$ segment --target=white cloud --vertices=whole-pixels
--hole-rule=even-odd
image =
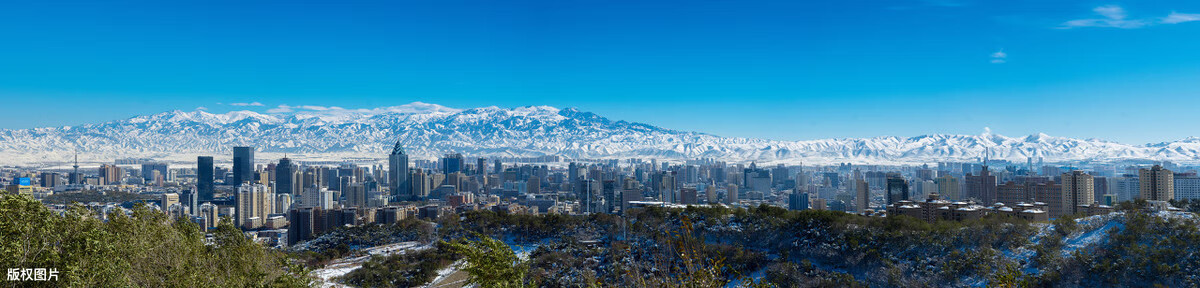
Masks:
[[[1146,21],[1142,20],[1131,20],[1127,19],[1128,15],[1126,11],[1121,7],[1116,5],[1107,5],[1094,8],[1093,11],[1104,18],[1077,19],[1065,22],[1058,28],[1065,29],[1088,27],[1103,27],[1110,28],[1131,29],[1144,27],[1150,24]]]
[[[1165,17],[1154,19],[1155,18],[1141,19],[1129,19],[1128,14],[1122,7],[1115,5],[1107,5],[1094,8],[1092,11],[1103,18],[1093,18],[1072,20],[1064,22],[1058,29],[1066,29],[1090,27],[1126,29],[1133,29],[1146,27],[1161,24],[1176,24],[1195,21],[1200,21],[1200,14],[1189,14],[1173,12]]]
[[[997,64],[1001,64],[1006,63],[1007,59],[1006,61],[1008,55],[1002,50],[990,54],[990,59],[991,57],[990,63]]]
[[[259,102],[252,102],[250,103],[231,103],[228,105],[235,106],[263,106],[265,105]]]
[[[311,105],[305,105],[296,107],[297,108],[308,110],[319,111],[337,110],[342,108],[334,106],[335,107],[330,107]]]
[[[204,110],[208,110],[208,108],[203,106],[200,106],[195,109],[195,110],[199,110],[197,111]]]
[[[1161,20],[1161,23],[1168,24],[1176,24],[1195,21],[1200,21],[1200,14],[1190,14],[1173,12]]]
[[[286,105],[279,105],[279,106],[275,108],[269,109],[265,112],[270,113],[287,113],[294,112],[293,107]]]
[[[1122,20],[1127,17],[1127,13],[1122,7],[1114,5],[1107,5],[1094,8],[1093,11],[1100,15],[1110,19],[1117,20]]]

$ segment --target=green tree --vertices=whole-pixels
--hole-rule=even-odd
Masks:
[[[534,287],[525,282],[525,276],[528,272],[528,266],[503,242],[475,232],[473,236],[477,240],[468,240],[464,238],[451,242],[444,242],[451,250],[465,258],[466,262],[462,267],[469,275],[468,281],[485,288],[516,287]]]

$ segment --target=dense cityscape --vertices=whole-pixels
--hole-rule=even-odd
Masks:
[[[4,168],[2,178],[9,196],[38,199],[58,215],[81,206],[102,222],[116,215],[133,215],[137,209],[150,209],[169,217],[190,221],[211,243],[220,224],[233,225],[257,245],[298,255],[304,252],[330,253],[328,245],[347,250],[328,255],[342,259],[305,260],[314,271],[304,277],[325,285],[364,284],[348,276],[369,259],[353,255],[401,255],[438,245],[430,237],[397,237],[415,231],[390,231],[395,234],[374,242],[340,236],[355,227],[375,229],[417,222],[444,228],[446,219],[467,219],[480,212],[541,217],[560,215],[584,219],[609,214],[627,220],[646,208],[690,211],[694,208],[820,210],[871,218],[911,217],[929,223],[974,221],[1001,218],[1020,223],[1047,223],[1054,219],[1111,217],[1117,204],[1139,202],[1144,212],[1181,213],[1192,199],[1200,198],[1200,180],[1194,166],[1139,161],[1078,165],[1053,164],[1030,158],[1023,163],[989,159],[985,153],[974,163],[948,162],[901,166],[840,164],[834,165],[788,165],[760,166],[755,163],[728,163],[715,159],[672,161],[653,159],[574,160],[556,156],[522,158],[476,157],[451,152],[436,158],[415,158],[398,142],[381,158],[337,162],[255,158],[256,147],[230,147],[231,155],[198,156],[193,163],[159,162],[149,159],[120,159],[88,168],[75,163],[69,170]],[[528,239],[528,235],[494,234],[519,254],[521,245],[552,247],[558,236]],[[627,229],[585,234],[588,239],[572,239],[590,245],[610,245],[630,241]],[[465,284],[463,274],[449,285],[446,277],[460,272],[462,261],[438,265],[439,278],[411,284],[436,286]],[[452,235],[442,235],[443,241],[453,240]]]
[[[1030,1],[930,0],[845,1],[578,1],[574,0],[304,1],[39,1],[0,2],[0,252],[1,287],[387,287],[466,288],[586,287],[609,288],[983,287],[1200,287],[1200,134],[1191,124],[1200,123],[1200,1]]]

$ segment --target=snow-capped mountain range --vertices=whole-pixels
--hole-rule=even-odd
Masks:
[[[987,152],[991,158],[1023,162],[1029,157],[1042,158],[1048,162],[1139,160],[1200,163],[1200,138],[1188,138],[1180,141],[1141,145],[1131,145],[1095,139],[1083,140],[1050,136],[1041,134],[1024,137],[1009,137],[988,133],[981,135],[927,135],[908,138],[892,137],[782,141],[718,136],[704,133],[670,130],[646,124],[612,120],[573,108],[561,109],[545,106],[510,108],[492,107],[461,109],[417,102],[405,105],[373,109],[350,109],[318,107],[281,107],[265,113],[243,111],[215,114],[204,111],[173,111],[103,123],[73,126],[12,130],[0,130],[0,165],[33,165],[39,163],[66,163],[77,148],[82,159],[106,162],[121,158],[187,159],[199,155],[226,155],[233,146],[249,145],[268,155],[285,153],[297,158],[385,158],[393,143],[399,139],[414,158],[432,158],[442,154],[456,152],[471,156],[525,157],[555,155],[576,159],[638,158],[675,159],[713,158],[731,162],[788,163],[929,163],[943,161],[976,161]]]

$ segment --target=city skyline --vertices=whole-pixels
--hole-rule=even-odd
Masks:
[[[458,2],[325,4],[131,3],[127,5],[30,3],[11,4],[1,19],[13,44],[0,48],[8,56],[0,71],[0,92],[12,106],[49,108],[55,117],[43,117],[44,109],[12,109],[0,116],[0,128],[14,129],[94,123],[177,109],[186,111],[202,107],[216,113],[245,109],[260,111],[297,106],[372,108],[420,101],[458,107],[551,105],[591,111],[617,119],[724,136],[787,140],[978,133],[985,127],[1011,135],[1047,134],[1075,138],[1100,138],[1130,144],[1158,143],[1197,135],[1169,127],[1134,127],[1129,119],[1167,123],[1195,123],[1200,117],[1187,108],[1200,105],[1196,51],[1200,42],[1191,37],[1200,27],[1200,4],[1174,0],[1145,3],[1092,2],[860,1],[849,3],[646,3],[532,2],[515,5],[462,1]]]
[[[880,0],[814,1],[643,0],[233,1],[46,1],[0,3],[0,95],[6,108],[0,114],[0,263],[8,286],[123,287],[1048,287],[1200,287],[1200,226],[1200,133],[1191,127],[1200,117],[1200,1]]]

